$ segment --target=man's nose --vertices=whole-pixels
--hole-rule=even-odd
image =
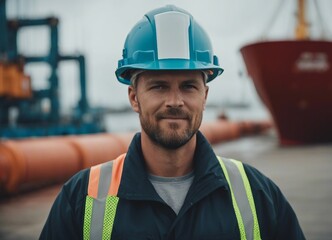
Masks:
[[[184,104],[183,97],[181,93],[181,91],[177,90],[173,90],[168,93],[166,101],[166,106],[169,107],[182,107]]]

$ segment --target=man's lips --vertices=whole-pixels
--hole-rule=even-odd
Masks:
[[[168,116],[164,116],[166,117],[162,117],[159,119],[163,119],[178,120],[187,120],[187,117],[182,117]]]
[[[156,114],[156,118],[159,120],[165,119],[172,120],[190,120],[190,115],[183,111],[178,109],[169,109],[169,110],[164,112],[160,112]]]

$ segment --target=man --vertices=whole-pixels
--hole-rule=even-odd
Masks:
[[[115,160],[84,170],[77,174],[65,184],[55,202],[40,237],[42,239],[279,239],[305,239],[295,214],[287,201],[275,184],[252,167],[234,160],[224,159],[216,156],[210,145],[198,130],[200,126],[208,92],[207,83],[222,73],[206,33],[190,14],[174,6],[167,6],[147,13],[141,21],[137,23],[128,35],[116,75],[120,82],[130,85],[128,89],[129,100],[134,111],[138,113],[141,125],[141,133],[136,134],[126,155],[121,155]]]

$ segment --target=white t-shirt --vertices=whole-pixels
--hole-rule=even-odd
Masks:
[[[149,179],[154,187],[156,191],[163,200],[173,209],[176,214],[178,214],[182,206],[188,191],[193,181],[194,177],[194,172],[190,173],[180,177],[162,177],[153,175],[149,175]]]

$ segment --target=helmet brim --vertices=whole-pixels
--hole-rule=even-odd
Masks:
[[[162,60],[144,63],[132,64],[121,67],[118,68],[115,73],[118,80],[119,81],[124,84],[130,85],[131,71],[136,69],[139,70],[151,70],[155,71],[160,70],[209,70],[212,72],[208,76],[207,82],[209,82],[216,78],[217,76],[221,75],[224,70],[220,67],[216,65],[204,62],[194,61],[183,59],[164,59]]]

